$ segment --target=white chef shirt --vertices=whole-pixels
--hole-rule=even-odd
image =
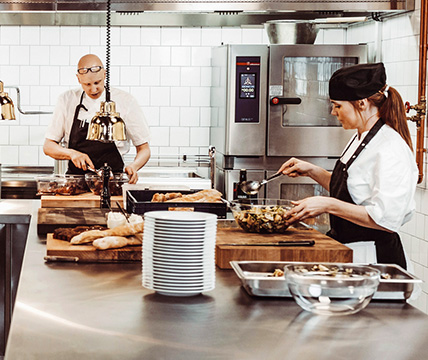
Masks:
[[[126,154],[130,148],[130,140],[135,147],[150,141],[150,132],[144,115],[136,99],[128,93],[119,89],[111,88],[110,93],[111,101],[114,101],[116,105],[116,110],[124,121],[128,140],[124,141],[114,141],[121,155]],[[45,137],[57,142],[64,140],[65,146],[68,146],[73,119],[76,106],[80,103],[80,99],[83,91],[80,87],[61,94],[56,105],[51,122],[47,129]],[[82,103],[88,110],[80,109],[78,119],[90,123],[91,120],[100,109],[101,102],[105,100],[105,91],[99,98],[95,100],[84,94]]]
[[[406,143],[398,133],[388,125],[384,125],[365,147],[349,168],[347,186],[352,199],[357,205],[363,205],[375,223],[389,230],[397,232],[401,226],[410,220],[415,209],[415,202],[414,198],[418,176],[418,170],[415,160],[414,155]],[[342,156],[340,160],[345,164],[353,154],[368,132],[364,132],[359,140],[354,138],[354,142]]]

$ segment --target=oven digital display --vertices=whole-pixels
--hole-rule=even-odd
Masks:
[[[256,74],[254,73],[241,73],[240,76],[240,96],[238,96],[242,99],[254,99],[256,96]]]

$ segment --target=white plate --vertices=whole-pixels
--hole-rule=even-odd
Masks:
[[[217,227],[217,223],[200,224],[196,225],[188,224],[179,224],[163,223],[155,222],[157,223],[146,222],[145,224],[145,228],[154,229],[159,229],[165,231],[175,231],[184,232],[189,231],[193,232],[204,231],[208,229],[216,229]]]
[[[204,264],[179,263],[170,261],[153,261],[149,259],[145,260],[144,258],[145,264],[147,266],[149,266],[155,268],[159,267],[168,268],[174,268],[178,270],[176,271],[185,270],[197,270],[202,272],[209,271],[213,271],[212,269],[215,265],[214,263]]]
[[[166,266],[158,264],[152,264],[154,265],[145,264],[147,265],[143,265],[142,269],[143,273],[145,271],[152,271],[157,272],[157,271],[166,273],[187,274],[205,274],[206,270],[202,268],[196,268],[194,269],[189,267],[184,269],[182,268]]]
[[[163,250],[175,252],[193,252],[191,251],[198,252],[205,252],[205,250],[200,246],[187,246],[189,245],[181,246],[175,246],[165,245],[161,243],[157,243],[152,245],[151,249],[154,250],[159,250],[163,249]]]
[[[207,286],[198,286],[190,287],[170,286],[156,285],[146,284],[142,286],[151,286],[152,289],[155,290],[178,291],[203,291],[207,291],[214,288],[214,284],[211,284]]]
[[[208,213],[198,212],[176,211],[178,212],[172,211],[152,211],[144,213],[144,218],[149,218],[157,220],[174,221],[181,221],[186,222],[197,221],[201,222],[202,221],[217,221],[217,215]]]

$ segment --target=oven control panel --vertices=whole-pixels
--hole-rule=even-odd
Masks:
[[[261,60],[259,56],[246,57],[240,56],[236,56],[236,74],[235,115],[235,123],[260,123],[259,114],[260,78],[260,64]]]

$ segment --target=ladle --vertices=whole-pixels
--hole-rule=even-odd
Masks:
[[[280,172],[279,172],[268,178],[261,181],[262,182],[256,181],[245,181],[241,183],[240,182],[240,187],[243,192],[248,195],[253,195],[257,194],[261,187],[270,181],[282,175],[284,175]]]

